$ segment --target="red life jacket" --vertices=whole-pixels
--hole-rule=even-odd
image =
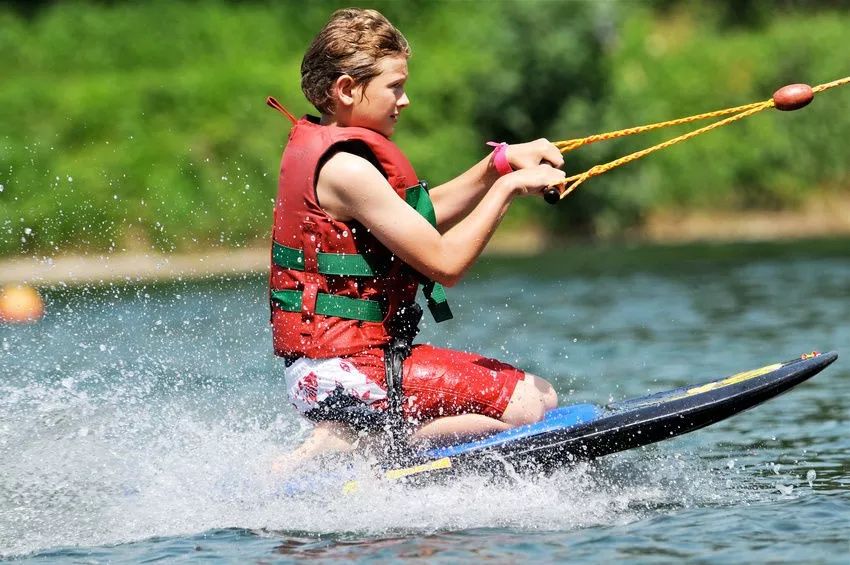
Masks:
[[[316,194],[316,182],[321,165],[333,147],[345,142],[346,149],[367,157],[381,171],[398,194],[435,225],[436,221],[425,183],[418,180],[412,166],[396,145],[379,133],[359,127],[320,126],[314,118],[305,117],[295,122],[282,157],[277,200],[275,205],[270,286],[272,332],[275,354],[287,357],[324,358],[351,354],[387,344],[391,337],[387,323],[401,307],[414,302],[416,290],[423,277],[396,257],[359,223],[336,221],[320,207]],[[441,287],[425,280],[429,305],[438,320],[451,318]]]

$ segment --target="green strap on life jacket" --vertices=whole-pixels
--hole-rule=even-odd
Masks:
[[[428,279],[423,285],[423,293],[427,301],[428,307],[434,319],[438,323],[453,318],[452,313],[448,304],[446,293],[442,285]],[[433,204],[428,193],[428,186],[426,181],[420,181],[420,183],[408,189],[405,194],[405,201],[412,207],[432,225],[436,228],[436,216]]]
[[[328,294],[318,293],[315,311],[319,314],[367,321],[380,322],[383,318],[378,302]],[[319,274],[330,275],[372,277],[377,276],[363,255],[358,254],[330,253],[318,252],[317,257],[317,270]],[[423,283],[423,291],[434,320],[438,323],[453,318],[447,299],[444,287],[438,283],[429,280]],[[405,201],[436,228],[436,214],[428,193],[428,185],[424,180],[406,190]],[[282,268],[304,271],[304,255],[302,250],[289,247],[273,242],[272,257],[274,264]],[[301,311],[301,291],[294,290],[272,291],[272,298],[281,309],[288,311]]]
[[[436,216],[432,201],[428,192],[428,183],[425,181],[420,181],[420,183],[410,188],[406,189],[405,198],[406,203],[412,207],[434,227],[436,228]]]
[[[359,254],[329,253],[317,252],[317,269],[320,274],[371,277],[375,276],[374,271],[363,256]],[[303,271],[304,267],[304,255],[303,250],[289,247],[273,242],[273,260],[275,265],[284,268]]]
[[[343,296],[324,293],[316,294],[315,314],[339,317],[350,319],[355,319],[370,322],[381,322],[384,318],[380,303],[372,300],[358,299]],[[292,312],[301,312],[303,291],[295,290],[280,290],[271,292],[271,298],[281,309]]]
[[[438,323],[454,318],[449,306],[445,289],[441,284],[429,280],[423,284],[423,293],[426,298],[428,307],[435,321]]]

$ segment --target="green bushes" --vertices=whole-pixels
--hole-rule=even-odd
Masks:
[[[143,3],[58,2],[26,16],[0,7],[0,254],[156,247],[162,250],[244,245],[268,237],[279,155],[288,124],[262,105],[265,96],[272,93],[297,114],[312,111],[299,91],[299,65],[304,49],[338,3],[161,2]],[[414,49],[409,90],[413,103],[405,114],[396,139],[431,184],[443,181],[486,154],[483,141],[570,138],[763,99],[785,82],[823,82],[848,74],[840,33],[850,26],[847,12],[787,13],[752,28],[726,27],[694,17],[690,4],[660,3],[654,10],[636,3],[516,2],[500,3],[498,11],[486,2],[385,2],[376,5],[405,32]],[[790,207],[826,188],[848,189],[849,90],[827,92],[800,113],[760,115],[593,180],[557,208],[529,200],[514,208],[507,222],[517,224],[545,218],[552,228],[613,236],[659,207]],[[574,172],[669,136],[665,132],[583,149],[568,156],[568,167]]]
[[[780,18],[754,30],[720,31],[699,27],[684,14],[663,21],[635,14],[622,31],[623,46],[614,60],[605,124],[612,128],[620,124],[647,123],[767,99],[780,85],[797,82],[820,84],[848,75],[847,56],[838,47],[850,22],[850,15],[826,14]],[[848,185],[850,149],[841,140],[850,137],[850,92],[845,88],[820,94],[810,106],[797,112],[785,113],[769,110],[658,154],[629,171],[624,179],[636,192],[653,192],[652,206],[751,208],[777,208],[797,205],[814,190]],[[643,143],[660,141],[672,135],[665,131],[647,135]],[[640,147],[638,138],[623,145],[626,151]]]

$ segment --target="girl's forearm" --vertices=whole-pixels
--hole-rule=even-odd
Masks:
[[[492,156],[488,155],[468,170],[457,177],[431,190],[430,195],[435,209],[438,230],[443,233],[452,228],[476,207],[493,184],[499,177],[492,164]]]
[[[494,183],[492,189],[479,196],[477,205],[462,219],[442,234],[439,250],[440,265],[436,272],[428,275],[446,286],[452,286],[457,283],[482,252],[500,223],[510,204],[515,192],[509,183]]]

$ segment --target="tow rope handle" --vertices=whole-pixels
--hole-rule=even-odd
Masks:
[[[774,93],[771,99],[746,105],[695,115],[673,120],[593,135],[587,137],[555,142],[554,144],[563,153],[600,141],[617,138],[671,126],[679,125],[704,119],[729,116],[724,119],[650,147],[630,154],[607,163],[596,165],[586,171],[566,178],[562,181],[552,185],[544,191],[544,199],[551,204],[555,204],[572,192],[585,181],[617,167],[641,158],[654,152],[728,124],[772,107],[782,111],[792,111],[806,106],[811,102],[815,94],[850,82],[850,77],[847,77],[813,87],[805,84],[793,84],[782,87]]]

